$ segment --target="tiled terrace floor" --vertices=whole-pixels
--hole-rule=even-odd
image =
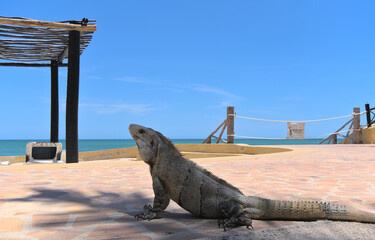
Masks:
[[[140,161],[123,161],[102,161],[64,165],[58,164],[52,165],[0,166],[0,239],[52,239],[56,240],[83,239],[190,239],[231,234],[247,230],[243,228],[232,229],[225,232],[217,227],[216,220],[208,220],[196,218],[183,210],[176,203],[171,203],[163,217],[152,221],[135,221],[134,215],[142,210],[143,205],[151,203],[153,198],[150,175],[146,164]],[[338,145],[334,146],[287,146],[295,151],[273,154],[217,158],[194,159],[201,165],[240,188],[247,195],[255,195],[274,199],[293,200],[346,201],[358,208],[375,213],[375,145]],[[262,221],[253,221],[255,230],[291,224],[296,222]]]

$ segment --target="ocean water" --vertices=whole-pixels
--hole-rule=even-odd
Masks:
[[[123,148],[136,146],[134,139],[116,139],[112,140],[108,139],[92,140],[84,140],[79,140],[79,151],[92,151],[110,149]],[[29,142],[48,142],[48,140],[0,140],[0,156],[18,156],[26,154],[26,144]],[[290,139],[275,140],[257,139],[235,139],[235,143],[243,143],[251,145],[300,145],[317,144],[323,139],[306,139],[302,140]],[[172,142],[176,144],[197,144],[202,143],[204,139],[172,139]],[[63,145],[63,149],[65,149],[65,139],[60,141]]]

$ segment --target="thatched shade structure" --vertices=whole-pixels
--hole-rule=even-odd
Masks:
[[[29,67],[51,67],[51,131],[50,142],[58,142],[58,67],[68,67],[67,101],[66,106],[66,162],[71,163],[78,162],[78,104],[79,82],[79,70],[80,56],[91,40],[93,32],[96,32],[96,25],[90,20],[84,18],[80,21],[48,22],[22,18],[0,17],[0,59],[4,60],[0,62],[0,66]],[[62,63],[67,57],[68,63]]]

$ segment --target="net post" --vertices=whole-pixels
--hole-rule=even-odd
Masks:
[[[227,109],[227,143],[229,144],[233,144],[234,142],[234,108],[233,106],[228,106]]]

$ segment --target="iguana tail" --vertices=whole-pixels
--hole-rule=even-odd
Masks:
[[[351,221],[371,223],[375,223],[375,214],[367,212],[361,211],[357,209],[334,203],[327,203],[307,201],[284,201],[276,200],[262,199],[260,205],[260,209],[265,210],[258,219],[279,220],[290,220],[305,221],[323,219],[341,221]]]

